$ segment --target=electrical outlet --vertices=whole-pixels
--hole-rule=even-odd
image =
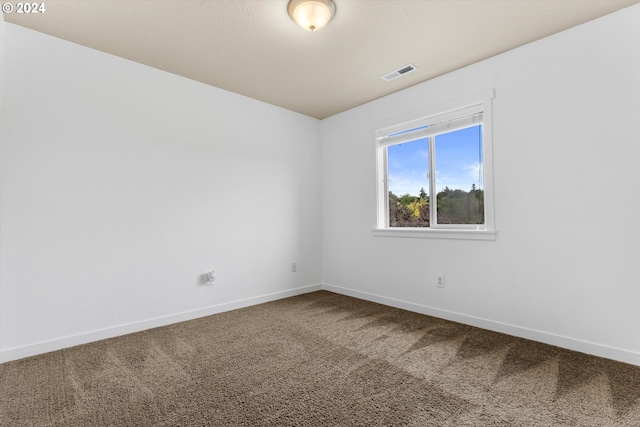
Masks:
[[[292,263],[291,266],[291,272],[295,273],[296,271],[297,273],[297,263]]]
[[[215,271],[213,270],[206,273],[206,280],[205,284],[208,285],[212,285],[216,278],[215,277]]]
[[[442,288],[446,287],[445,286],[445,276],[441,274],[437,274],[439,275],[436,275],[436,286]]]

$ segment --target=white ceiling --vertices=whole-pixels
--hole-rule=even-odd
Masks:
[[[636,3],[640,0],[336,0],[337,16],[321,31],[310,33],[299,28],[287,15],[288,0],[45,0],[46,11],[41,14],[4,14],[4,20],[179,75],[321,119],[383,96],[577,25]],[[419,69],[390,82],[383,81],[380,76],[410,63]]]

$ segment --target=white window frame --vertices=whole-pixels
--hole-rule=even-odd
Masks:
[[[375,236],[486,240],[495,240],[496,236],[494,217],[493,176],[492,133],[492,101],[494,97],[494,89],[489,89],[473,95],[381,123],[379,128],[374,132],[375,138],[377,169],[376,184],[377,200],[377,224],[373,232]],[[387,152],[386,147],[403,142],[407,142],[448,132],[457,129],[473,126],[479,115],[481,115],[482,130],[483,182],[485,217],[485,223],[480,225],[466,224],[438,224],[433,220],[430,227],[389,227],[389,208],[387,166]],[[435,170],[435,155],[429,157],[430,185],[429,197],[435,201],[435,180],[431,171]],[[430,152],[435,154],[434,138],[430,138]],[[409,129],[415,129],[424,126],[428,127],[409,132],[405,132]],[[436,216],[433,210],[432,219]]]

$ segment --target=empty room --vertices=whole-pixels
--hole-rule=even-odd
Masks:
[[[640,198],[637,193],[640,152],[640,0],[48,0],[33,3],[1,2],[0,34],[0,426],[640,426]]]

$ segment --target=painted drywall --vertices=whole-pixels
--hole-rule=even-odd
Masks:
[[[319,287],[321,280],[320,164],[319,121],[311,118],[10,24],[5,22],[3,93],[4,120],[0,145],[1,196],[0,353],[5,360],[288,295]],[[201,274],[215,269],[217,278],[213,286],[203,286]],[[291,273],[291,262],[297,262],[297,273]]]
[[[640,157],[640,6],[635,6],[323,120],[322,125],[322,159],[324,280],[328,289],[404,307],[592,353],[640,364],[640,309],[640,264],[637,260],[640,250],[639,199],[637,195],[637,164]],[[489,88],[495,88],[493,127],[496,241],[469,241],[380,237],[371,235],[376,222],[374,129],[392,119]],[[445,274],[446,288],[436,288],[435,274]]]

